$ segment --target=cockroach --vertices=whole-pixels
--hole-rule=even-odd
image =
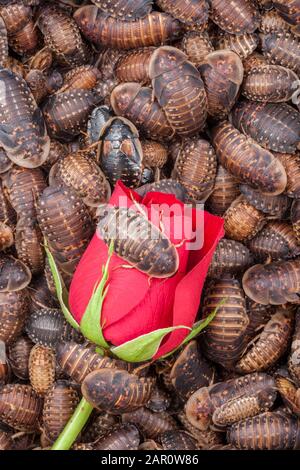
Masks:
[[[246,241],[254,237],[262,228],[266,222],[265,215],[248,202],[242,194],[230,205],[224,215],[224,228],[226,237],[241,242]]]
[[[55,356],[54,351],[50,348],[42,346],[37,344],[31,350],[29,358],[29,377],[32,388],[36,391],[38,395],[44,395],[53,384],[55,379]]]
[[[171,382],[177,393],[184,402],[198,389],[202,387],[207,386],[212,382],[214,375],[214,369],[210,363],[206,359],[200,351],[196,341],[191,341],[178,356],[171,370],[170,375]]]
[[[0,292],[12,292],[19,291],[27,287],[31,280],[31,273],[27,266],[21,261],[9,255],[0,254]]]
[[[172,178],[180,182],[181,185],[185,188],[186,194],[186,200],[192,202],[204,202],[212,192],[217,169],[217,161],[215,151],[208,141],[197,137],[185,139],[183,142],[175,163]]]
[[[11,49],[15,52],[20,55],[29,55],[34,53],[38,47],[39,37],[38,31],[32,19],[30,19],[24,28],[9,37],[9,45]]]
[[[185,34],[182,40],[181,45],[183,51],[187,56],[189,61],[193,63],[195,67],[199,67],[204,61],[206,57],[209,53],[213,52],[214,48],[212,44],[209,36],[207,32],[200,33],[192,31]]]
[[[71,154],[59,160],[52,168],[49,175],[49,180],[50,184],[61,181],[64,185],[73,189],[83,201],[88,206],[96,207],[100,204],[108,201],[111,192],[110,187],[103,173],[95,161],[81,153]]]
[[[33,14],[32,9],[28,6],[27,6],[22,2],[15,1],[13,2],[10,1],[8,5],[0,7],[0,14],[4,21],[8,34],[12,35],[18,32],[23,29],[31,18]]]
[[[299,5],[298,0],[275,0],[273,3],[280,16],[289,24],[292,25],[296,25],[300,23],[300,16]]]
[[[130,263],[137,269],[153,277],[164,278],[171,276],[177,272],[179,263],[178,254],[175,245],[172,244],[168,237],[155,226],[141,213],[129,208],[106,206],[99,212],[99,221],[97,229],[99,235],[108,246],[113,239],[114,241],[114,252]],[[142,243],[143,245],[143,251],[139,250]]]
[[[9,170],[12,166],[12,161],[8,158],[7,154],[4,149],[0,147],[0,174],[2,174]]]
[[[174,418],[167,413],[163,412],[159,413],[154,413],[146,408],[141,407],[134,411],[122,414],[122,422],[134,424],[146,438],[155,439],[163,433],[169,430],[173,430],[179,428]]]
[[[99,141],[100,135],[102,130],[104,126],[113,116],[111,109],[107,106],[104,105],[94,108],[89,118],[87,126],[87,145],[92,144]]]
[[[144,405],[149,399],[151,395],[153,384],[153,379],[140,377],[119,369],[107,369],[94,370],[86,376],[82,383],[81,390],[83,395],[93,406],[101,411],[108,411],[114,414],[118,414],[121,412],[127,412],[132,411]]]
[[[102,413],[98,413],[96,416],[92,417],[91,423],[89,425],[85,431],[84,429],[83,435],[81,439],[84,442],[94,442],[99,439],[103,437],[107,434],[116,426],[118,422],[118,418],[114,415],[104,412]]]
[[[295,257],[300,255],[300,246],[298,245],[296,236],[291,225],[285,222],[273,221],[267,224],[249,243],[249,247],[251,251],[255,256],[255,258],[261,261],[265,261],[270,258],[274,261],[281,259],[286,259]]]
[[[19,259],[25,263],[29,268],[33,274],[38,274],[42,272],[44,268],[45,260],[45,253],[43,247],[44,242],[43,238],[42,233],[36,221],[37,220],[29,221],[21,217],[16,226],[15,237],[15,246]]]
[[[34,70],[31,70],[26,74],[25,79],[37,104],[38,104],[48,95],[48,91],[46,85],[46,77],[44,73],[42,71],[32,69]]]
[[[150,140],[143,140],[141,142],[143,157],[143,166],[151,168],[161,168],[167,163],[168,155],[168,151],[165,145],[161,144],[161,143]]]
[[[253,339],[257,336],[259,330],[261,330],[264,326],[271,318],[275,311],[273,306],[269,305],[264,305],[256,303],[247,297],[246,296],[247,314],[249,318],[249,323],[246,331],[246,335],[249,341]]]
[[[115,75],[116,68],[119,61],[127,52],[126,50],[114,49],[108,48],[110,47],[104,48],[106,47],[101,46],[101,48],[96,64],[102,76],[103,81],[105,82],[112,79]],[[134,53],[137,51],[131,51],[128,53]]]
[[[211,9],[210,16],[214,23],[216,23],[220,28],[229,33],[239,35],[246,33],[251,33],[255,31],[259,25],[260,17],[259,11],[253,2],[246,0],[233,0],[229,3],[223,0],[211,0]]]
[[[0,418],[2,422],[17,430],[24,431],[32,431],[38,429],[38,421],[42,408],[42,401],[30,385],[16,384],[10,384],[2,387],[0,391]]]
[[[208,103],[208,115],[217,119],[225,118],[229,113],[237,98],[240,86],[243,80],[243,65],[241,60],[237,54],[229,50],[220,50],[209,53],[199,68],[203,79]]]
[[[172,179],[163,179],[158,182],[148,184],[144,184],[144,185],[134,190],[143,198],[148,192],[161,192],[167,194],[172,194],[178,199],[184,202],[186,195],[185,189],[179,182]]]
[[[140,18],[144,17],[151,12],[152,8],[153,0],[119,0],[115,1],[111,0],[93,0],[92,2],[102,11],[108,14],[108,16],[118,19],[122,21],[134,21]]]
[[[276,380],[276,384],[279,392],[283,400],[286,405],[296,416],[300,417],[300,389],[295,386],[292,381],[286,378],[282,377],[278,377]]]
[[[51,68],[53,61],[53,54],[50,48],[46,47],[44,47],[28,59],[28,63],[29,69],[34,70],[39,70],[43,72],[47,71]]]
[[[300,386],[300,312],[298,309],[295,316],[295,327],[294,334],[292,340],[290,354],[288,360],[288,369],[293,379],[298,386]]]
[[[88,90],[75,89],[73,90],[53,95],[47,99],[43,107],[43,112],[46,124],[51,137],[59,140],[63,142],[69,142],[79,135],[86,123],[89,115],[93,108],[101,98],[94,91]]]
[[[217,383],[208,387],[204,387],[195,392],[186,403],[185,410],[187,418],[193,426],[203,431],[207,430],[212,423],[212,417],[215,412],[220,412],[227,410],[224,405],[228,405],[228,412],[231,407],[232,414],[230,418],[234,419],[234,411],[236,414],[237,420],[249,410],[251,416],[254,410],[244,398],[252,396],[260,397],[263,410],[265,406],[271,407],[276,397],[276,388],[275,379],[271,376],[264,373],[255,373],[244,376]]]
[[[89,65],[82,65],[75,68],[67,72],[64,76],[64,81],[63,86],[59,89],[57,93],[69,91],[77,89],[81,89],[92,90],[100,79],[101,78],[101,74],[97,67]]]
[[[138,131],[134,125],[127,119],[123,117],[113,117],[105,124],[100,134],[100,166],[110,182],[114,186],[119,178],[128,187],[134,187],[138,186],[141,178],[142,170],[142,162],[143,154]]]
[[[245,353],[236,365],[236,370],[240,373],[247,374],[253,372],[264,371],[275,364],[286,351],[290,341],[293,329],[293,322],[294,316],[293,311],[289,310],[279,309],[264,327],[257,340]]]
[[[15,376],[22,380],[27,380],[29,377],[29,372],[28,365],[30,352],[34,344],[32,342],[27,336],[21,336],[8,347],[8,356],[10,365]]]
[[[233,364],[238,360],[244,350],[245,335],[246,329],[249,323],[249,319],[246,310],[245,296],[238,280],[229,275],[224,275],[222,278],[211,283],[205,293],[203,301],[203,318],[206,318],[219,305],[220,301],[225,302],[219,307],[215,316],[204,331],[202,338],[203,352],[207,358],[226,367],[232,368]]]
[[[168,41],[173,41],[180,37],[182,32],[182,28],[178,20],[167,14],[159,12],[154,12],[150,13],[143,18],[132,21],[122,21],[109,16],[109,17],[94,5],[87,5],[76,10],[74,14],[74,18],[77,24],[86,38],[98,46],[105,46],[117,49],[131,49],[141,47],[154,46],[158,46]]]
[[[178,135],[185,136],[191,136],[203,129],[207,115],[207,100],[203,82],[199,72],[193,64],[189,62],[187,57],[181,50],[168,46],[163,46],[156,49],[151,57],[149,67],[149,73],[152,83],[154,94],[158,102],[163,109],[171,126]]]
[[[259,31],[265,34],[274,33],[284,33],[289,32],[289,25],[281,18],[276,10],[272,9],[269,11],[267,11],[263,13],[259,27]]]
[[[300,69],[300,43],[298,38],[291,33],[287,32],[278,32],[280,33],[260,34],[261,44],[263,55],[267,58],[270,63],[280,65],[288,68],[294,71],[298,76]]]
[[[128,119],[148,138],[155,139],[153,140],[169,139],[173,136],[174,132],[167,120],[165,113],[156,100],[153,101],[153,93],[151,88],[147,87],[143,87],[139,83],[129,82],[116,86],[110,96],[111,105],[116,115],[122,116]]]
[[[236,274],[244,271],[247,267],[251,265],[253,261],[253,257],[251,253],[247,247],[238,241],[226,239],[222,239],[218,244],[214,253],[208,272],[207,276],[211,278],[216,279],[222,277],[225,273]]]
[[[212,429],[206,429],[204,432],[194,426],[190,423],[185,412],[181,411],[177,416],[177,417],[184,427],[187,432],[197,441],[197,449],[210,449],[212,446],[219,445],[223,442],[222,433],[216,431]]]
[[[5,66],[8,56],[8,42],[7,31],[5,23],[1,16],[0,17],[0,66]],[[1,10],[0,13],[1,15]]]
[[[189,451],[190,450],[197,450],[197,443],[195,439],[186,432],[181,430],[171,430],[165,432],[160,436],[160,440],[162,444],[163,449],[168,451],[181,450]]]
[[[46,436],[50,441],[54,441],[59,435],[72,415],[79,401],[79,397],[77,392],[74,387],[70,385],[65,381],[59,380],[49,389],[45,396],[42,417],[43,415],[43,424]]]
[[[12,450],[14,446],[13,447],[12,433],[7,432],[3,431],[0,430],[0,450]]]
[[[244,77],[246,77],[251,70],[268,64],[267,59],[261,54],[255,51],[249,56],[243,60],[244,73]]]
[[[236,35],[225,33],[219,37],[217,41],[217,45],[218,49],[225,49],[230,50],[238,55],[241,59],[245,59],[254,52],[258,45],[258,37],[256,33],[246,33],[242,35]]]
[[[157,0],[156,2],[159,8],[173,16],[175,18],[186,24],[192,24],[196,23],[201,25],[202,24],[206,24],[208,20],[209,5],[207,0],[184,0],[186,1],[179,0],[175,0],[170,3],[168,0]]]
[[[219,163],[216,175],[213,191],[209,197],[207,201],[207,207],[211,210],[213,214],[217,215],[222,216],[234,200],[240,195],[239,186],[239,181],[220,164]]]
[[[296,200],[294,200],[294,201],[291,208],[291,212],[290,216],[294,232],[298,241],[299,244],[300,242],[300,203],[298,199]]]
[[[275,305],[283,304],[288,302],[295,303],[299,303],[300,281],[300,259],[298,258],[294,260],[279,261],[264,265],[260,264],[254,265],[246,271],[243,277],[243,287],[246,295],[256,302],[266,305],[270,304]]]
[[[68,151],[67,146],[56,140],[52,139],[50,143],[50,150],[47,159],[42,167],[43,168],[48,171],[49,171],[54,164],[60,159],[68,155]]]
[[[214,147],[221,164],[231,173],[242,181],[248,184],[266,194],[274,195],[281,194],[285,189],[287,182],[287,177],[283,166],[279,160],[272,155],[269,151],[264,149],[259,145],[237,130],[231,123],[224,121],[216,126],[213,130],[212,141]],[[234,123],[236,126],[236,119]]]
[[[38,11],[37,23],[44,37],[45,44],[53,53],[57,61],[62,65],[72,67],[85,64],[90,60],[90,50],[86,43],[82,39],[79,29],[73,18],[69,16],[66,12],[55,5],[45,5]]]
[[[10,247],[14,244],[14,235],[11,227],[3,222],[0,221],[0,251],[5,250]]]
[[[274,412],[266,412],[257,416],[248,418],[231,426],[227,432],[227,441],[239,449],[248,450],[275,450],[300,449],[300,429],[299,420],[292,416],[288,416]]]
[[[286,213],[290,205],[290,199],[284,194],[282,194],[275,196],[264,194],[254,189],[246,184],[243,184],[239,186],[241,192],[249,202],[252,205],[257,209],[266,214],[270,218],[282,218]]]
[[[105,436],[96,441],[93,446],[94,450],[107,450],[112,451],[137,450],[140,442],[140,437],[138,429],[132,424],[124,424],[118,426]]]
[[[166,411],[169,407],[171,403],[171,396],[163,389],[156,386],[154,386],[152,391],[151,396],[149,400],[146,404],[145,406],[152,411],[156,413],[160,413]]]
[[[18,336],[22,330],[27,315],[29,310],[28,296],[25,288],[23,290],[8,292],[0,292],[0,340],[7,344],[12,343]]]
[[[145,85],[150,82],[149,73],[149,65],[151,57],[155,49],[154,47],[145,48],[134,50],[122,55],[119,59],[116,65],[115,73],[117,78],[120,82],[137,82],[141,83]]]
[[[287,185],[285,189],[285,193],[292,198],[299,199],[300,197],[300,153],[293,154],[285,153],[273,153],[280,161],[284,167],[287,175]]]
[[[152,450],[156,451],[160,450],[159,451],[163,450],[161,445],[156,442],[153,440],[146,440],[141,444],[139,445],[138,450],[147,451]]]
[[[38,108],[27,84],[20,76],[7,69],[0,68],[0,80],[2,92],[0,96],[0,103],[2,111],[2,120],[0,126],[0,141],[1,145],[7,153],[8,157],[16,164],[28,168],[34,168],[40,166],[46,159],[48,155],[50,146],[50,141],[46,129],[44,120],[40,109]]]

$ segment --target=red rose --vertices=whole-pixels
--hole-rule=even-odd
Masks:
[[[149,276],[135,269],[127,269],[120,266],[128,263],[113,253],[109,266],[109,288],[102,307],[101,317],[102,333],[106,341],[117,346],[141,336],[163,328],[182,325],[192,328],[198,311],[201,293],[211,259],[217,244],[223,235],[223,220],[204,211],[190,209],[190,215],[183,214],[184,204],[177,200],[175,196],[159,193],[148,193],[144,199],[118,182],[110,200],[110,205],[136,207],[133,200],[142,204],[150,219],[150,210],[157,204],[167,207],[177,204],[181,211],[180,215],[162,213],[161,217],[166,234],[174,244],[182,243],[177,249],[179,257],[179,269],[173,276],[165,279],[153,278],[149,281]],[[106,263],[108,256],[108,247],[96,233],[83,256],[74,275],[70,289],[69,302],[71,312],[76,321],[80,323],[95,288],[102,276],[102,266]],[[191,230],[203,235],[203,246],[197,250],[189,250],[187,241],[175,237],[177,222],[183,222],[183,216],[190,217]],[[178,347],[190,331],[184,328],[173,331],[163,341],[153,359],[157,359]],[[151,216],[151,220],[155,225],[159,225],[159,218]],[[187,237],[185,233],[184,239],[190,239],[192,232]]]

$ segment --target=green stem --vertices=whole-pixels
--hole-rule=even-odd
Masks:
[[[53,445],[51,450],[69,450],[72,445],[82,430],[93,410],[93,406],[83,398],[82,398],[74,413],[57,439]]]

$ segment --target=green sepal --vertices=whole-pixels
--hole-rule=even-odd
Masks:
[[[111,352],[120,359],[129,362],[141,362],[151,360],[158,350],[162,341],[165,336],[175,330],[180,329],[185,329],[192,330],[189,327],[180,325],[172,327],[160,329],[153,331],[147,334],[142,335],[119,346],[111,348]]]

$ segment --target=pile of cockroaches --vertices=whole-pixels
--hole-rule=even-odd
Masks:
[[[300,312],[297,308],[300,290],[300,83],[300,0],[108,0],[78,1],[0,0],[0,340],[5,345],[7,361],[0,364],[0,449],[49,449],[84,396],[96,409],[72,448],[80,450],[117,449],[171,450],[184,449],[300,449]],[[153,189],[174,194],[186,203],[205,203],[206,210],[225,218],[225,238],[219,243],[209,270],[199,316],[207,317],[223,299],[217,314],[199,338],[186,345],[176,355],[152,364],[128,364],[112,357],[102,357],[65,320],[57,303],[51,271],[45,259],[44,242],[45,238],[67,286],[96,228],[98,206],[108,201],[117,179],[142,195]],[[164,273],[165,266],[156,266],[155,274]],[[124,257],[130,261],[134,254],[125,252]],[[130,210],[121,217],[132,217]]]

